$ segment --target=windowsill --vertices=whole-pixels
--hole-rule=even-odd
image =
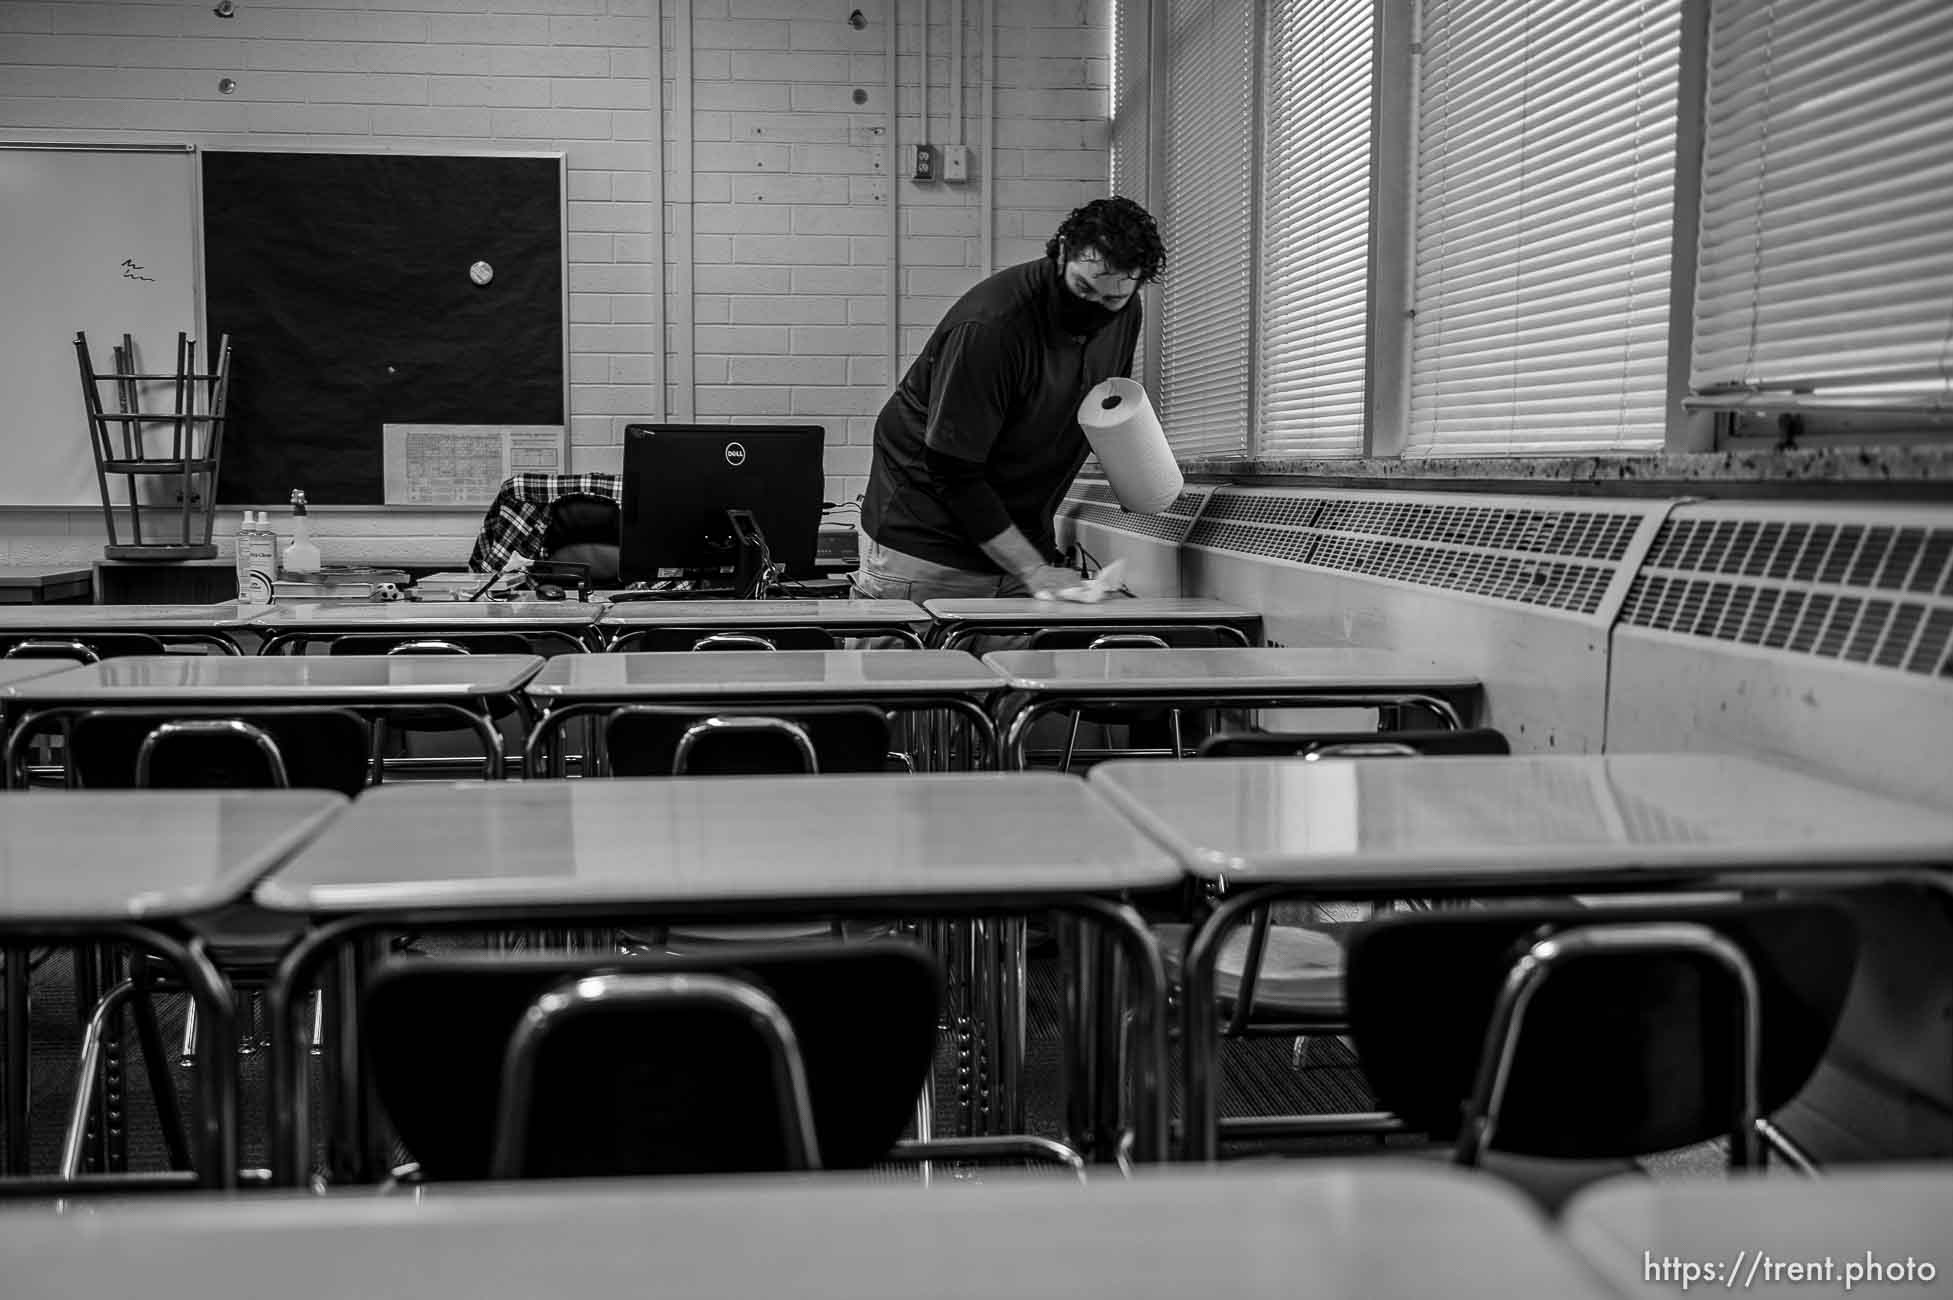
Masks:
[[[1291,457],[1208,457],[1182,460],[1183,472],[1196,481],[1295,486],[1303,484],[1443,491],[1513,492],[1518,491],[1619,496],[1792,496],[1837,495],[1953,499],[1953,446],[1921,445],[1610,456],[1468,457],[1396,459],[1322,459]]]

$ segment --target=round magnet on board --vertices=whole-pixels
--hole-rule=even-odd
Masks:
[[[476,261],[469,267],[469,276],[473,283],[479,286],[486,286],[493,278],[494,272],[492,266],[484,261]]]

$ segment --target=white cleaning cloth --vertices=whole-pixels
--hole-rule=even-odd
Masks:
[[[1108,595],[1120,594],[1124,589],[1123,574],[1123,559],[1115,559],[1090,578],[1082,580],[1080,584],[1062,589],[1055,593],[1043,592],[1036,593],[1038,599],[1052,599],[1083,603],[1098,603]]]

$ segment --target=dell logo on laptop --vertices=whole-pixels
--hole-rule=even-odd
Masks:
[[[724,450],[724,455],[728,464],[734,467],[742,465],[747,457],[746,449],[742,443],[734,441],[726,444]]]

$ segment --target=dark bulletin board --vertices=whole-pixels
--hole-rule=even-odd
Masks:
[[[562,158],[555,156],[468,156],[212,151],[203,155],[202,189],[206,328],[212,338],[228,334],[234,347],[229,412],[218,500],[235,505],[282,505],[297,486],[317,505],[383,503],[383,424],[556,425],[566,423]],[[494,278],[481,287],[468,274],[475,262],[489,263]]]

